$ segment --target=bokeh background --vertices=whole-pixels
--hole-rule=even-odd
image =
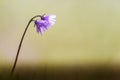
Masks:
[[[0,67],[8,67],[10,70],[12,66],[16,55],[16,54],[19,43],[20,40],[24,30],[28,22],[31,18],[32,17],[39,14],[39,15],[46,14],[54,14],[57,16],[56,20],[56,24],[41,36],[41,35],[37,33],[33,23],[30,26],[24,39],[24,40],[20,53],[17,65],[18,67],[20,66],[24,67],[25,66],[33,68],[44,65],[45,64],[48,66],[73,66],[77,65],[85,67],[92,66],[112,66],[119,67],[120,63],[120,4],[119,6],[120,2],[119,0],[0,0]]]

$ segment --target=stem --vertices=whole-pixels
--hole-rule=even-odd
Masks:
[[[41,15],[37,15],[35,16],[32,18],[31,18],[26,27],[23,34],[20,42],[18,48],[16,56],[14,63],[14,64],[11,71],[11,75],[13,75],[15,70],[18,58],[21,47],[24,37],[29,26],[32,21],[35,21],[33,19],[37,17],[41,17]]]

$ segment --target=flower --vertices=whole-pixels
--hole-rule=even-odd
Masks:
[[[56,15],[43,15],[42,17],[41,15],[41,20],[35,20],[36,31],[41,34],[42,34],[47,30],[49,30],[47,29],[54,25],[56,20],[55,21]]]

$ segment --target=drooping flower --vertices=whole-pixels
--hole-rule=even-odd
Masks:
[[[21,39],[19,44],[17,52],[13,66],[11,70],[11,77],[13,75],[16,67],[17,62],[19,55],[22,44],[24,38],[30,24],[30,23],[34,21],[36,28],[37,32],[41,34],[43,34],[43,32],[47,30],[47,29],[53,25],[54,25],[56,20],[55,21],[56,16],[54,15],[46,15],[40,16],[42,15],[37,15],[33,17],[29,20],[29,21],[24,31]],[[42,19],[38,20],[33,20],[37,18],[39,17]]]
[[[49,30],[47,29],[54,25],[56,20],[55,21],[56,15],[44,15],[40,17],[42,18],[39,20],[35,20],[36,31],[41,34],[42,34],[47,30]]]

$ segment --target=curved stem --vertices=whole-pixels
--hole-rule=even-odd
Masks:
[[[37,15],[35,16],[32,18],[31,18],[26,27],[23,34],[20,42],[18,48],[16,56],[14,63],[14,64],[11,71],[11,75],[13,75],[14,71],[15,70],[18,58],[21,47],[24,37],[29,26],[32,21],[35,21],[33,19],[37,17],[41,17],[41,15]]]

